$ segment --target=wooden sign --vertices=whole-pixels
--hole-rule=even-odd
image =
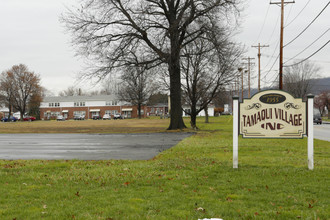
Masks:
[[[306,133],[306,103],[300,98],[296,99],[288,93],[278,90],[266,90],[268,91],[263,91],[256,94],[250,99],[244,99],[242,103],[240,103],[239,122],[239,129],[244,138],[302,138]]]

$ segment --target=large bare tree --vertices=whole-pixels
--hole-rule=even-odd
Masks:
[[[8,101],[9,106],[12,106],[19,111],[21,116],[21,120],[23,120],[23,117],[27,110],[28,104],[32,96],[41,93],[40,79],[39,75],[38,75],[33,72],[29,71],[28,67],[23,64],[18,64],[20,65],[15,65],[10,69],[6,71],[2,72],[0,79],[1,91],[8,97]]]
[[[170,78],[171,118],[169,129],[181,129],[185,127],[182,117],[181,98],[181,71],[180,60],[181,50],[199,38],[205,37],[204,34],[216,27],[221,25],[221,21],[229,18],[229,12],[236,11],[237,0],[124,0],[87,0],[81,2],[81,7],[71,10],[62,18],[73,35],[73,42],[78,48],[77,53],[85,56],[92,61],[94,68],[91,72],[90,76],[96,76],[101,78],[118,68],[136,63],[136,55],[139,63],[145,65],[149,68],[163,64],[167,65]]]

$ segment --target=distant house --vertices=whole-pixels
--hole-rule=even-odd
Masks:
[[[160,104],[150,105],[152,106],[147,106],[147,115],[150,116],[157,116],[168,115],[168,104],[166,103],[158,103]]]
[[[93,96],[85,96],[45,97],[43,101],[40,106],[40,115],[41,119],[56,119],[57,115],[62,115],[66,119],[73,119],[77,115],[83,115],[85,119],[91,119],[96,116],[102,117],[106,114],[112,116],[115,114],[120,114],[127,118],[138,118],[138,113],[137,106],[134,106],[129,103],[119,100],[116,96],[112,95],[95,95]],[[143,107],[142,112],[142,117],[146,117],[146,107]]]
[[[183,116],[188,117],[190,112],[191,111],[190,106],[186,105],[184,105],[183,108]],[[208,111],[208,116],[215,116],[215,115],[214,111],[215,107],[212,103],[212,105],[209,105],[208,109],[207,113]],[[205,111],[203,110],[196,116],[205,117]]]
[[[9,114],[9,109],[7,108],[0,108],[0,118],[7,117]]]

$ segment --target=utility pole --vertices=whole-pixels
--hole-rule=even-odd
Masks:
[[[251,71],[251,65],[255,63],[251,63],[251,59],[252,60],[256,58],[252,58],[248,57],[249,58],[243,58],[243,60],[248,60],[248,64],[247,62],[248,68],[248,98],[252,97],[250,95],[250,86],[251,88],[250,83],[250,74],[251,76],[250,71],[251,73],[250,69]]]
[[[261,54],[261,48],[268,47],[270,46],[268,45],[263,45],[261,46],[259,42],[258,46],[251,46],[257,48],[258,48],[258,91],[259,93],[261,89],[260,89],[261,73],[261,66],[260,62]]]
[[[282,2],[270,2],[270,4],[273,4],[280,5],[281,9],[281,20],[280,37],[280,61],[279,68],[279,89],[282,90],[283,90],[283,44],[284,26],[284,8],[285,4],[295,3],[295,1],[287,2],[286,2],[283,0],[280,1]]]
[[[241,87],[242,97],[242,101],[244,98],[243,94],[244,96],[243,91],[243,68],[241,67],[239,67],[238,70],[241,74]],[[239,87],[238,90],[237,96],[239,96]],[[238,82],[239,80],[239,75],[238,77]]]

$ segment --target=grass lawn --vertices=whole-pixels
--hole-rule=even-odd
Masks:
[[[163,152],[150,161],[131,161],[119,160],[97,161],[43,161],[39,160],[27,161],[0,161],[0,219],[158,219],[196,219],[201,218],[246,219],[329,219],[330,213],[330,142],[315,140],[314,158],[315,168],[312,172],[307,169],[307,140],[277,140],[239,139],[239,170],[232,169],[232,117],[211,118],[211,123],[205,124],[198,118],[198,125],[201,129],[197,134],[180,142],[177,146]],[[147,131],[150,126],[164,131],[168,124],[167,120],[146,119],[138,122],[130,120],[102,122],[92,130],[107,132],[112,132],[106,128],[102,128],[104,123],[117,123],[119,131],[126,132],[124,125],[120,128],[119,123],[137,123],[143,132]],[[43,122],[36,122],[33,126]],[[5,126],[18,126],[13,124]]]
[[[330,119],[327,117],[322,117],[322,121],[326,121],[330,122]]]

